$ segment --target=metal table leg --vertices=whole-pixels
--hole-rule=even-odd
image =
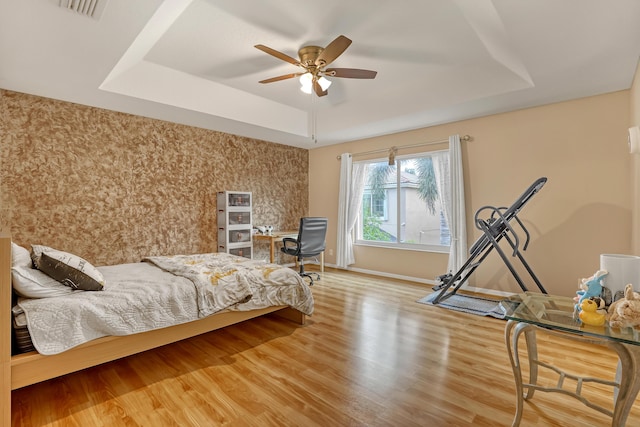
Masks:
[[[509,320],[505,328],[505,339],[511,365],[513,370],[516,388],[516,412],[512,425],[516,427],[520,425],[525,400],[531,399],[536,389],[546,392],[559,392],[574,397],[589,407],[612,417],[612,427],[625,427],[626,420],[640,390],[640,345],[630,344],[612,340],[602,337],[575,335],[548,329],[542,329],[547,333],[571,340],[590,343],[608,347],[617,353],[619,360],[615,381],[589,377],[581,377],[567,373],[553,366],[538,359],[536,336],[537,326],[528,323]],[[591,382],[614,387],[614,410],[612,411],[591,402],[581,394],[582,383]],[[539,366],[551,369],[559,375],[558,387],[545,387],[537,384]],[[519,338],[524,332],[529,362],[529,383],[523,383],[522,370],[518,349]],[[575,391],[568,390],[563,387],[565,378],[571,378],[578,383]]]
[[[526,323],[508,320],[505,330],[505,338],[509,356],[514,375],[516,386],[516,394],[517,398],[516,405],[516,413],[512,425],[514,427],[519,426],[521,421],[524,403],[525,399],[533,398],[535,387],[528,387],[525,395],[518,347],[519,337],[524,331],[527,348],[527,354],[529,361],[529,383],[535,385],[537,382],[538,369],[537,358],[536,327]]]

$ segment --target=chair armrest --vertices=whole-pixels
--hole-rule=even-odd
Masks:
[[[284,237],[282,241],[284,246],[287,247],[292,245],[296,247],[298,246],[298,242],[297,239],[292,238],[288,237]]]
[[[283,246],[282,251],[293,255],[299,250],[299,244],[297,240],[297,239],[286,237],[282,239]]]

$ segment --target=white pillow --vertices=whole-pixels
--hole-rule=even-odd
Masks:
[[[13,242],[12,241],[11,247],[12,245],[12,267],[16,267],[20,266],[25,267],[32,268],[33,266],[32,260],[29,251],[25,248],[20,246]]]
[[[15,292],[20,296],[28,298],[44,298],[68,295],[74,291],[69,287],[64,285],[58,281],[44,273],[34,268],[21,266],[17,266],[11,268],[12,278],[12,284]]]
[[[80,257],[72,254],[41,245],[32,245],[32,250],[31,257],[36,267],[43,272],[65,285],[75,289],[94,291],[99,291],[103,289],[104,283],[104,277],[92,264]]]

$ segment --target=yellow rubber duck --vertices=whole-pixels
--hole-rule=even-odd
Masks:
[[[606,318],[604,314],[598,312],[598,306],[594,300],[588,299],[584,299],[581,304],[581,310],[579,314],[580,320],[585,324],[593,326],[603,326]]]

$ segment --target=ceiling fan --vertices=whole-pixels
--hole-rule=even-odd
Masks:
[[[299,49],[298,54],[301,60],[297,60],[285,54],[263,45],[255,45],[256,48],[277,58],[297,66],[303,69],[303,71],[288,74],[263,80],[259,82],[265,84],[292,78],[299,77],[302,85],[301,90],[307,93],[311,93],[311,88],[319,97],[327,95],[327,90],[331,82],[325,77],[331,77],[365,79],[374,79],[378,72],[369,70],[346,68],[324,68],[330,64],[347,49],[352,42],[349,38],[341,35],[324,48],[317,46],[305,46]]]

